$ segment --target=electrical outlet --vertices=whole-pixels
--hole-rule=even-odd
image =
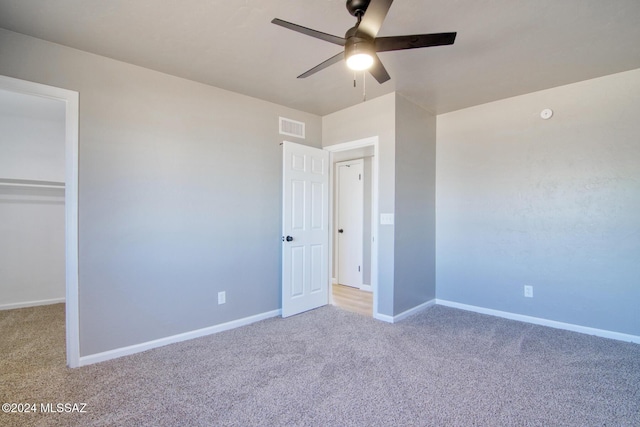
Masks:
[[[220,292],[218,292],[218,304],[225,304],[226,302],[226,292],[224,291]]]
[[[533,298],[533,286],[527,285],[525,285],[524,288],[524,296],[529,298]]]

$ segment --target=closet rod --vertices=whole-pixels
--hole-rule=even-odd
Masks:
[[[50,181],[36,180],[14,179],[4,178],[0,178],[0,186],[21,187],[46,188],[57,188],[64,189],[65,187],[65,182]]]

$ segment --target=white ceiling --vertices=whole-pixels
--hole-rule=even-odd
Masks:
[[[363,101],[362,75],[357,88],[353,89],[353,74],[342,62],[306,79],[295,79],[298,75],[339,52],[340,47],[270,24],[274,17],[340,36],[356,22],[340,0],[0,0],[0,27],[90,52],[197,81],[323,116]],[[366,85],[367,99],[397,91],[433,113],[443,113],[491,101],[640,67],[640,0],[395,0],[378,36],[458,31],[455,45],[379,54],[392,79],[381,85],[368,75]]]

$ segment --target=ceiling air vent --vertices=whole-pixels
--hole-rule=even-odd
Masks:
[[[286,135],[304,139],[305,137],[305,123],[297,121],[282,117],[279,117],[279,134]]]

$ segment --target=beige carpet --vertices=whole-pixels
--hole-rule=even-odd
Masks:
[[[39,404],[86,403],[85,413],[0,413],[0,426],[303,426],[472,426],[640,426],[640,346],[435,306],[394,326],[329,306],[287,319],[273,318],[249,326],[74,370],[64,367],[64,308],[60,305],[0,312],[0,360],[0,402]]]

